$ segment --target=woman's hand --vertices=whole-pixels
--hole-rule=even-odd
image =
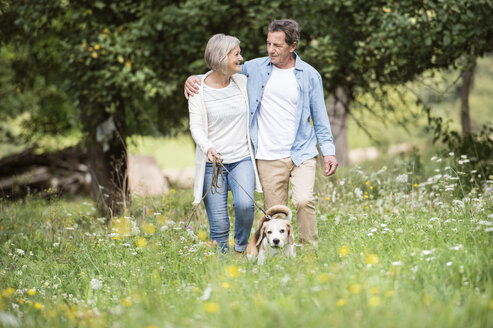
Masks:
[[[222,158],[221,157],[216,151],[213,147],[212,147],[208,149],[207,154],[207,158],[208,158],[210,162],[214,162],[214,160],[216,160],[220,162],[222,162]]]

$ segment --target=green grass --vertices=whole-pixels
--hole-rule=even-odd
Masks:
[[[242,259],[236,260],[233,254],[219,255],[207,239],[208,227],[205,211],[201,207],[187,229],[192,197],[190,190],[177,190],[164,197],[135,199],[125,217],[114,218],[109,228],[96,213],[90,200],[39,199],[33,196],[22,202],[0,201],[0,313],[13,316],[22,327],[232,327],[493,327],[492,245],[493,181],[489,181],[486,189],[464,194],[460,186],[468,181],[470,168],[463,166],[458,181],[450,167],[458,167],[451,158],[424,158],[418,166],[416,159],[399,157],[382,164],[340,169],[335,177],[317,179],[316,206],[320,239],[318,252],[301,252],[295,259],[279,258],[269,259],[263,267]]]

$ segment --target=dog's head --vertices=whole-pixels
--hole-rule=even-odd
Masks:
[[[269,246],[273,248],[282,248],[288,244],[294,245],[293,229],[292,226],[288,220],[284,219],[272,219],[263,223],[261,231],[261,235],[256,244],[259,245],[266,239]]]

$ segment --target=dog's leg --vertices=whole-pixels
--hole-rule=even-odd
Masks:
[[[289,244],[288,247],[288,256],[292,257],[296,257],[296,246],[293,244]]]
[[[265,255],[265,250],[261,249],[259,252],[257,259],[258,266],[259,265],[263,265],[265,263],[266,253]]]

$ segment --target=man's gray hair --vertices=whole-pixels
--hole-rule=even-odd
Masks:
[[[204,57],[206,63],[209,68],[214,71],[218,71],[224,74],[228,73],[227,72],[228,58],[230,51],[240,44],[239,39],[235,37],[223,34],[216,34],[210,38],[208,42],[205,50]]]
[[[294,42],[298,43],[300,37],[299,30],[299,26],[297,22],[291,19],[284,19],[280,20],[274,20],[270,23],[268,28],[268,32],[274,32],[281,31],[285,33],[285,40],[287,44],[291,46]]]

